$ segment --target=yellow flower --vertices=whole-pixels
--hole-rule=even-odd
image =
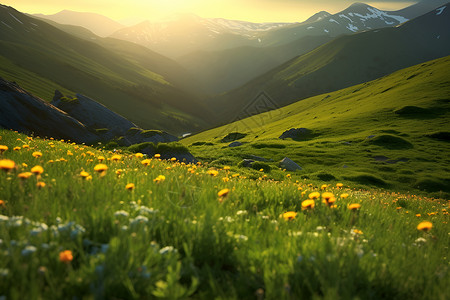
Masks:
[[[282,216],[286,221],[291,220],[296,218],[297,214],[297,213],[293,211],[288,211],[290,212],[283,213]]]
[[[221,197],[227,197],[230,191],[230,190],[226,188],[227,189],[222,189],[222,190],[218,192],[218,196]]]
[[[328,188],[328,185],[327,184],[323,184],[321,187],[322,190],[324,190]]]
[[[337,183],[336,186],[338,188],[342,188],[343,186],[343,184],[341,183]]]
[[[240,176],[240,174],[238,173],[234,174],[233,173],[232,177],[235,178]]]
[[[5,145],[0,145],[0,154],[1,154],[9,149],[8,148],[6,145]]]
[[[28,148],[31,147],[27,144],[24,144],[22,147],[22,148],[26,149],[24,148]]]
[[[416,214],[416,217],[421,217],[421,214]]]
[[[100,156],[96,159],[100,160],[98,161],[101,162],[105,160],[105,157],[104,156]]]
[[[137,158],[142,158],[144,156],[143,153],[136,153],[135,156]]]
[[[223,170],[229,170],[232,168],[229,166],[225,166],[224,165]]]
[[[59,260],[64,263],[70,263],[73,259],[73,255],[71,251],[70,250],[66,250],[59,253]]]
[[[45,182],[40,181],[40,183],[39,181],[36,185],[39,189],[45,187],[46,186]]]
[[[157,183],[161,183],[161,182],[165,181],[166,177],[163,175],[159,175],[158,177],[153,180],[153,181]]]
[[[1,160],[0,161],[0,169],[1,169],[7,172],[15,168],[16,166],[14,161],[7,159],[3,159]]]
[[[18,173],[18,177],[21,179],[27,179],[34,174],[30,172],[24,172],[19,174]]]
[[[156,158],[160,158],[162,156],[159,154],[155,154],[154,157]]]
[[[343,199],[348,198],[349,194],[348,193],[344,193],[339,196]]]
[[[36,166],[34,166],[31,170],[32,173],[36,175],[39,175],[43,173],[44,171],[43,167],[42,167],[38,165]]]
[[[318,192],[313,192],[309,194],[309,198],[315,200],[313,199],[318,199],[320,197],[320,193]]]
[[[94,167],[94,171],[101,173],[106,172],[106,170],[109,168],[104,164],[98,164]]]
[[[117,161],[121,160],[122,156],[120,155],[113,155],[111,158],[112,161]]]
[[[315,205],[315,201],[310,199],[311,200],[306,200],[302,202],[302,208],[303,210],[308,209],[313,209]]]
[[[117,169],[119,170],[115,170],[117,171],[115,172],[117,176],[120,176],[123,172],[123,170],[121,169]]]
[[[125,188],[130,191],[134,189],[135,189],[135,184],[131,183],[127,184]]]
[[[84,171],[83,171],[81,172],[80,173],[80,177],[84,178],[82,179],[87,179],[88,176],[89,178],[89,173],[88,173]]]
[[[178,158],[173,157],[169,160],[173,162],[178,160],[176,159]]]
[[[362,231],[357,229],[353,229],[353,232],[357,234],[361,235],[364,233]]]
[[[349,210],[355,211],[361,208],[361,205],[357,203],[353,203],[355,204],[350,204],[348,207]]]
[[[141,163],[142,165],[147,166],[151,163],[151,159],[145,159],[141,161]]]
[[[0,200],[0,207],[4,207],[5,205],[5,201],[4,200]]]
[[[425,232],[431,230],[431,229],[433,226],[431,222],[427,221],[424,221],[420,223],[417,227],[418,230],[425,231]]]
[[[38,151],[36,151],[32,153],[32,155],[33,157],[38,158],[42,157],[42,153]]]
[[[324,203],[325,203],[329,206],[333,205],[335,203],[336,199],[334,195],[335,194],[333,194],[329,192],[326,192],[322,194],[322,199]]]
[[[20,147],[14,147],[13,150],[16,151],[20,150],[22,148]]]
[[[209,170],[208,169],[207,174],[213,176],[214,177],[218,175],[220,173],[216,170]]]

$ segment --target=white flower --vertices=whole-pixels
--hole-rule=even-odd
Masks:
[[[417,243],[426,243],[427,241],[425,238],[421,237],[420,237],[416,239],[415,242],[415,243],[419,244]]]
[[[123,210],[118,210],[120,211],[116,211],[114,214],[115,217],[129,217],[129,213]]]
[[[248,212],[245,210],[240,210],[238,211],[237,211],[236,215],[239,215],[237,216],[242,215],[246,215]]]
[[[0,215],[0,222],[7,222],[9,219],[9,217],[4,215]]]
[[[146,223],[148,222],[148,218],[144,216],[137,216],[135,219],[131,219],[130,221],[130,225],[133,226],[139,224]]]
[[[146,213],[149,214],[153,214],[158,212],[159,211],[152,208],[149,208],[145,206],[140,206],[138,209],[140,214]]]
[[[167,246],[159,250],[159,253],[162,255],[172,252],[176,252],[176,251],[173,246]]]
[[[28,256],[32,254],[37,251],[37,248],[35,246],[29,245],[27,246],[22,250],[21,254],[24,256]]]

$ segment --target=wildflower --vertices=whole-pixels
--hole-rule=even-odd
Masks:
[[[18,177],[21,179],[27,179],[33,175],[33,173],[29,172],[25,172],[18,174]]]
[[[225,166],[224,165],[223,170],[229,170],[232,168],[229,166]]]
[[[25,247],[21,252],[22,256],[28,256],[36,252],[37,250],[37,248],[35,246],[29,245]]]
[[[417,229],[423,231],[427,232],[427,231],[431,230],[432,226],[433,226],[431,222],[428,221],[424,221],[420,223],[417,227]]]
[[[157,158],[161,158],[161,155],[159,154],[155,154],[154,157]]]
[[[141,161],[141,163],[142,165],[147,166],[151,163],[151,159],[145,159]]]
[[[111,158],[112,161],[117,161],[121,160],[122,156],[120,155],[113,155]]]
[[[42,153],[38,151],[36,151],[32,153],[32,155],[33,157],[38,158],[42,157]]]
[[[239,177],[241,175],[238,173],[234,174],[233,173],[232,177],[235,178]]]
[[[264,169],[262,168],[258,171],[263,172],[264,172]]]
[[[106,172],[106,170],[109,168],[104,164],[98,164],[94,167],[94,171],[101,173]]]
[[[227,197],[230,191],[229,189],[222,189],[222,190],[218,192],[218,196],[221,197]]]
[[[135,184],[131,183],[130,183],[128,184],[127,184],[125,188],[130,191],[133,191],[131,190],[135,189]]]
[[[0,200],[0,207],[4,207],[5,205],[5,201],[4,200]]]
[[[293,211],[288,211],[290,212],[283,213],[282,216],[286,221],[291,220],[296,218],[297,214],[297,213]]]
[[[287,178],[291,178],[291,174],[287,174],[286,176]]]
[[[39,182],[35,185],[40,189],[46,186],[45,182],[39,181],[41,182]]]
[[[59,253],[59,258],[60,262],[66,263],[66,264],[70,263],[73,259],[73,255],[71,251],[70,250],[66,250]]]
[[[115,170],[117,171],[115,172],[117,176],[120,176],[123,172],[123,170],[121,169],[117,169],[119,170]]]
[[[104,156],[99,156],[97,159],[100,161],[98,162],[102,162],[106,159],[105,158]]]
[[[417,214],[414,216],[418,217],[421,217],[421,214]]]
[[[129,215],[129,213],[123,210],[118,210],[120,211],[116,211],[114,214],[115,217],[128,217]]]
[[[157,183],[161,183],[161,182],[165,181],[166,177],[163,175],[159,175],[158,177],[153,180],[153,181]]]
[[[328,185],[327,184],[323,184],[321,187],[322,190],[324,190],[328,188]]]
[[[329,206],[333,205],[335,203],[336,199],[334,195],[335,194],[333,194],[329,192],[325,192],[327,193],[323,193],[322,196],[323,202],[325,203]]]
[[[230,178],[228,177],[224,177],[221,179],[225,182],[229,182]]]
[[[84,171],[83,171],[81,172],[80,173],[80,177],[83,177],[81,178],[86,179],[88,176],[89,178],[89,173],[88,173]]]
[[[361,205],[357,203],[353,203],[355,204],[350,204],[348,207],[349,210],[355,211],[359,209],[360,209]]]
[[[175,157],[173,157],[169,160],[173,162],[178,160],[177,159],[176,157]]]
[[[216,170],[208,170],[207,173],[209,175],[213,176],[213,177],[217,176],[219,172]]]
[[[0,169],[1,169],[7,172],[15,168],[16,166],[14,161],[7,159],[3,159],[1,160],[0,161]]]
[[[341,183],[337,183],[336,186],[338,188],[342,188],[343,186],[343,184]]]
[[[34,167],[31,170],[32,173],[36,175],[39,175],[43,173],[44,171],[43,167],[42,167],[38,165]]]
[[[306,200],[302,202],[302,209],[304,210],[309,209],[313,209],[315,205],[315,201],[311,199],[310,200]]]
[[[13,150],[16,151],[17,151],[21,149],[21,147],[16,146],[18,147],[14,147]]]
[[[348,193],[344,193],[339,196],[343,199],[348,198],[349,194]]]
[[[309,194],[309,198],[314,200],[320,197],[320,193],[318,192],[313,192]]]
[[[353,233],[361,235],[364,233],[362,231],[357,229],[353,229]]]
[[[142,158],[144,156],[143,153],[136,153],[135,156],[137,158]]]
[[[1,154],[9,149],[8,148],[6,145],[5,145],[0,145],[0,154]]]
[[[27,144],[26,144],[21,147],[25,149],[31,147]]]

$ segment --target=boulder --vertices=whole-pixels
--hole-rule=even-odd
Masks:
[[[235,147],[238,147],[244,145],[240,142],[236,141],[231,143],[227,146],[233,148]]]
[[[285,139],[290,138],[294,140],[303,140],[310,139],[312,136],[312,131],[306,128],[293,128],[283,132],[283,134],[278,138],[281,139]]]
[[[244,159],[242,162],[242,166],[245,167],[251,167],[251,164],[255,162],[254,160],[248,159]]]
[[[296,163],[290,159],[286,157],[279,163],[280,168],[285,169],[288,171],[292,171],[302,170],[302,168]]]
[[[100,139],[99,135],[91,132],[87,126],[78,120],[72,117],[65,112],[26,91],[14,83],[0,78],[0,127],[15,130],[27,134],[34,134],[43,137],[52,137],[58,139],[70,140],[79,143],[92,144]]]

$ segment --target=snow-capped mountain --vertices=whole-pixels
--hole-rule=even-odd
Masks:
[[[191,52],[198,50],[221,50],[241,46],[257,44],[259,36],[263,33],[271,30],[281,28],[291,24],[287,23],[255,23],[223,19],[219,18],[213,19],[201,18],[192,14],[179,14],[170,19],[159,22],[154,22],[146,21],[131,27],[122,29],[114,33],[111,37],[122,39],[137,43],[156,51],[172,57],[176,57]]]

